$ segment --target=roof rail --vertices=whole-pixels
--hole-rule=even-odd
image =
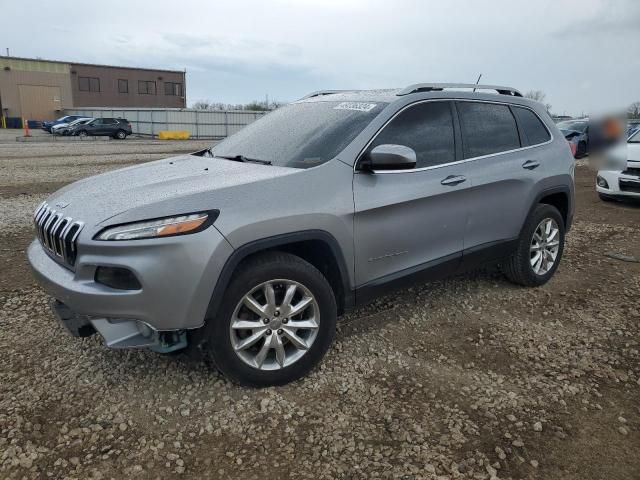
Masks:
[[[400,96],[406,95],[414,93],[434,91],[442,91],[445,89],[468,89],[495,90],[498,94],[520,97],[523,95],[517,90],[510,87],[487,85],[468,84],[456,83],[421,83],[411,85],[403,89],[396,94]]]
[[[334,94],[347,92],[354,91],[352,90],[319,90],[321,91],[316,91],[309,94],[301,98],[300,100],[303,100],[316,97]]]

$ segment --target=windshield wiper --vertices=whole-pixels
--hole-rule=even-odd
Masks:
[[[233,161],[244,162],[256,163],[264,165],[272,165],[271,161],[264,160],[251,158],[246,157],[242,155],[228,156],[216,155],[214,154],[215,157],[231,160]]]

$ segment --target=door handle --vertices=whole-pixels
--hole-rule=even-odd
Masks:
[[[525,169],[532,170],[540,166],[540,163],[536,161],[530,160],[528,160],[521,166]]]
[[[453,186],[457,185],[466,181],[466,177],[459,175],[450,175],[441,181],[441,184],[444,185],[449,186]]]

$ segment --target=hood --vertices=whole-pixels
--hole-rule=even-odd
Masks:
[[[207,210],[216,208],[216,201],[227,189],[238,188],[248,184],[296,173],[298,169],[238,162],[217,158],[188,155],[182,155],[113,171],[78,181],[56,192],[47,199],[49,205],[76,220],[84,221],[87,225],[98,225],[116,216],[120,222]]]
[[[640,162],[640,143],[627,143],[627,160],[630,162]]]

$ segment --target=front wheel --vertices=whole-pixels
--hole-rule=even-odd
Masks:
[[[83,131],[78,132],[78,134],[77,135],[81,137],[87,137],[88,134],[87,131],[81,130]]]
[[[525,286],[539,286],[548,282],[557,269],[563,253],[565,238],[565,227],[563,218],[558,209],[551,205],[539,204],[529,216],[522,230],[516,251],[504,262],[503,269],[505,275],[513,282]]]
[[[337,312],[334,294],[326,279],[315,267],[299,257],[287,253],[272,252],[250,260],[240,267],[225,293],[225,299],[217,317],[213,319],[203,345],[204,353],[226,377],[239,384],[258,387],[286,384],[306,375],[325,355],[335,335]]]

